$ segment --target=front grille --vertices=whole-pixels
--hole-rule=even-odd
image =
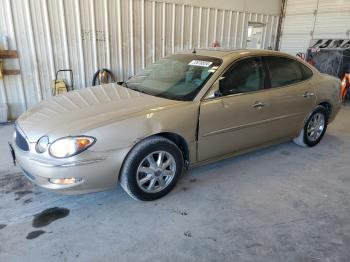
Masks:
[[[29,151],[29,145],[26,139],[23,134],[16,125],[16,131],[15,129],[16,134],[16,138],[15,140],[16,144],[21,150],[25,151]]]

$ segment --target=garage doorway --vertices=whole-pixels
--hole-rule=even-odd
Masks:
[[[266,25],[262,23],[253,22],[249,22],[248,24],[247,41],[247,48],[252,49],[262,49],[263,46],[262,43],[264,29]]]

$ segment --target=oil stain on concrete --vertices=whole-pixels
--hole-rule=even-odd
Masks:
[[[35,215],[33,220],[32,222],[32,226],[36,228],[38,228],[46,226],[50,224],[54,221],[65,217],[69,215],[70,211],[70,210],[65,208],[53,207],[55,208],[50,208],[43,211],[42,212]]]
[[[25,200],[24,199],[23,204],[27,205],[26,204],[32,203],[30,202],[34,201],[30,198]]]
[[[282,155],[288,156],[292,154],[288,151],[284,150],[283,150],[279,153]]]
[[[29,240],[34,239],[47,232],[43,231],[44,230],[35,230],[37,231],[33,231],[27,234],[29,235],[25,236],[27,237],[25,238]]]
[[[169,211],[172,213],[178,214],[182,216],[187,216],[188,214],[189,213],[183,210],[177,210],[173,209]]]
[[[193,237],[192,236],[192,233],[190,231],[186,231],[185,233],[184,231],[184,235],[189,238]]]
[[[29,190],[23,190],[15,192],[15,195],[18,197],[15,199],[16,201],[21,199],[23,197],[29,194],[33,193],[33,191]]]
[[[8,193],[18,191],[23,191],[30,190],[34,187],[33,186],[22,174],[23,173],[10,173],[0,177],[0,190],[3,191],[8,194]]]
[[[4,175],[0,174],[0,193],[9,194],[14,194],[14,200],[17,201],[28,195],[33,193],[33,184],[26,179],[22,174],[23,173],[11,173]]]

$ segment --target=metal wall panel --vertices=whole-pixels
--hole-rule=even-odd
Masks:
[[[2,103],[7,103],[12,106],[11,111],[12,115],[17,115],[27,108],[27,101],[26,96],[22,83],[22,77],[24,78],[25,74],[21,77],[15,76],[5,76],[4,80],[0,80],[0,98]],[[0,31],[9,37],[8,42],[10,48],[16,49],[18,48],[15,31],[14,24],[14,19],[13,15],[11,11],[12,9],[10,0],[5,0],[0,2],[0,21],[1,29]],[[15,69],[20,67],[18,60],[5,60],[5,68]]]
[[[314,32],[313,37],[315,39],[345,39],[349,38],[350,20],[350,11],[340,12],[335,13],[329,13],[331,12],[323,13],[318,13],[316,19],[316,23]]]
[[[281,41],[280,46],[281,51],[284,51],[293,54],[300,52],[305,52],[307,48],[312,37],[312,32],[314,28],[315,17],[314,13],[316,9],[317,11],[318,0],[287,0],[286,13],[283,21],[283,25]]]
[[[306,14],[309,14],[315,12],[313,11],[317,9],[317,0],[287,0],[287,4],[286,15]]]
[[[349,39],[350,35],[350,0],[339,0],[335,1],[323,0],[287,0],[286,14],[284,19],[281,42],[281,50],[294,54],[298,52],[305,52],[308,47],[311,39]]]
[[[350,11],[350,0],[338,0],[334,1],[324,0],[320,0],[319,3],[319,13],[326,12],[330,12],[337,13],[340,11]]]
[[[339,0],[335,1],[319,0],[319,2],[316,20],[314,34],[313,38],[318,39],[349,39],[350,21],[350,0]]]
[[[0,101],[9,104],[10,118],[15,118],[28,108],[51,96],[52,83],[56,70],[71,68],[74,73],[74,87],[78,89],[91,85],[93,75],[96,70],[102,68],[107,68],[111,69],[119,81],[126,79],[148,64],[162,57],[184,49],[212,47],[213,42],[218,42],[223,48],[244,48],[246,44],[248,21],[262,22],[266,24],[263,36],[263,45],[265,49],[274,46],[278,20],[278,16],[267,14],[259,14],[233,10],[228,10],[147,0],[0,0],[0,33],[8,36],[10,49],[17,49],[19,53],[19,59],[5,61],[5,68],[21,69],[21,75],[15,76],[6,76],[4,81],[0,81]],[[69,82],[68,75],[64,75],[65,79]]]

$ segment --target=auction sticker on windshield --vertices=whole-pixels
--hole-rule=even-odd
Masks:
[[[209,61],[196,60],[192,60],[188,65],[197,66],[204,67],[208,67],[213,63]]]

